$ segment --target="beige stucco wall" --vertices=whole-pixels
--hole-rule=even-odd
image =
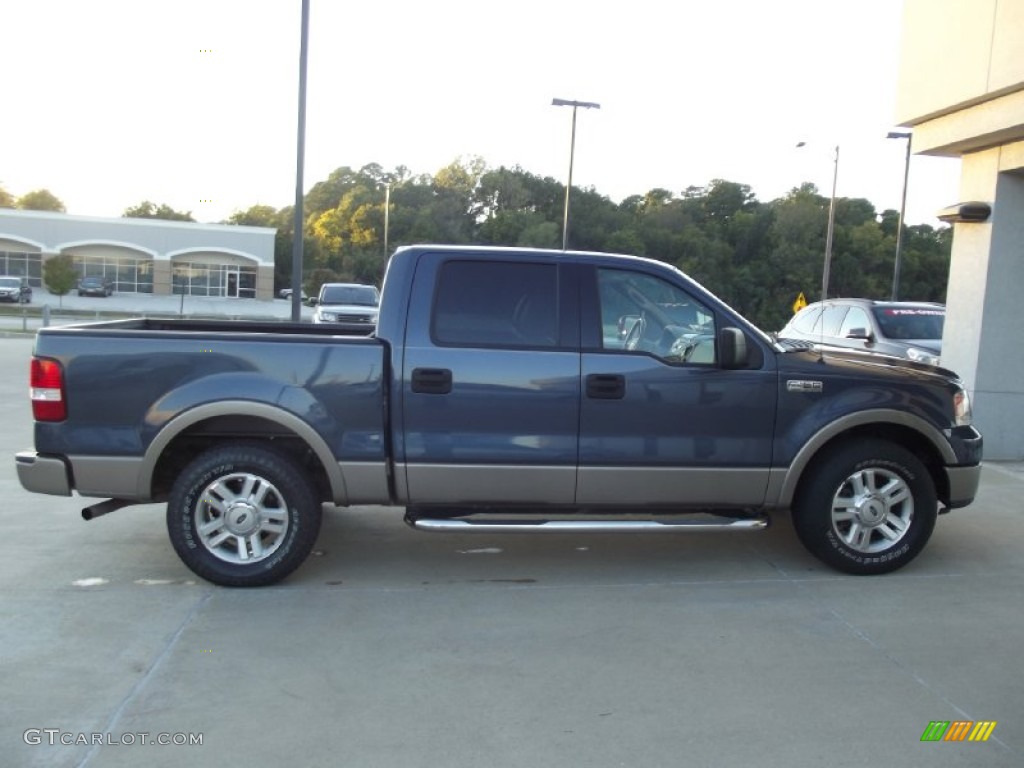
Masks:
[[[274,268],[269,266],[261,266],[258,268],[257,285],[257,292],[256,299],[261,300],[270,300],[274,298],[273,285],[274,287]]]
[[[905,0],[898,92],[897,118],[900,123],[925,119],[992,97],[1002,92],[1020,90],[1024,79],[1024,56],[1021,52],[1024,23],[1024,0]]]
[[[255,259],[245,257],[234,254],[220,252],[212,251],[195,251],[172,256],[172,262],[176,264],[183,263],[190,263],[214,266],[225,264],[230,265],[252,267],[258,266]]]
[[[0,250],[4,251],[30,253],[39,253],[41,249],[37,246],[31,245],[22,241],[0,238]]]
[[[962,158],[959,202],[980,201],[992,206],[988,221],[955,223],[942,354],[943,365],[959,373],[973,398],[976,422],[985,437],[986,458],[1024,460],[1024,360],[1018,348],[1020,295],[1024,292],[1024,0],[905,0],[903,39],[898,87],[897,122],[913,129],[913,152]]]

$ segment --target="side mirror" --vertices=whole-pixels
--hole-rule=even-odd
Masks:
[[[745,367],[748,363],[749,357],[746,336],[739,328],[727,327],[720,330],[718,336],[720,360],[720,367],[727,369],[736,369]]]
[[[870,331],[864,328],[853,328],[846,334],[845,338],[863,340],[869,342],[873,340]]]

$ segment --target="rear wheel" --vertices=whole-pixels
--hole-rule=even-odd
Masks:
[[[861,575],[888,573],[902,567],[915,558],[927,543],[935,524],[938,506],[933,479],[921,461],[901,446],[882,440],[865,440],[836,447],[820,457],[808,471],[810,475],[798,494],[793,507],[793,523],[799,538],[808,550],[822,561],[844,572]]]
[[[201,454],[188,465],[174,483],[167,508],[167,526],[172,545],[185,564],[200,577],[224,586],[260,586],[274,583],[289,575],[306,559],[318,536],[321,520],[321,505],[311,490],[315,484],[287,455],[259,444],[242,444],[214,448]]]

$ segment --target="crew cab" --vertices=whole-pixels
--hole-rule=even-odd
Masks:
[[[790,509],[796,534],[812,554],[841,571],[864,575],[890,572],[914,560],[929,539],[939,513],[971,503],[980,479],[982,437],[972,424],[968,394],[953,372],[936,367],[887,357],[777,343],[680,271],[656,260],[595,253],[425,245],[400,248],[389,261],[375,331],[367,336],[329,325],[148,319],[124,320],[42,329],[37,336],[30,373],[36,447],[15,457],[20,482],[31,492],[104,498],[82,510],[87,520],[133,503],[167,502],[166,523],[173,548],[194,573],[220,585],[251,586],[275,583],[299,567],[314,546],[325,505],[373,504],[403,508],[408,524],[420,530],[467,532],[682,532],[763,529],[774,512]]]

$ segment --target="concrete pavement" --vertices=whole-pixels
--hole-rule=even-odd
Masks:
[[[1024,628],[1024,469],[1019,465],[986,465],[977,503],[942,517],[926,551],[906,569],[885,577],[857,578],[830,571],[804,552],[784,515],[766,533],[680,536],[510,536],[426,534],[405,527],[398,509],[362,507],[328,513],[313,557],[282,585],[256,590],[223,589],[196,580],[168,544],[160,505],[130,507],[86,524],[78,516],[84,500],[28,494],[17,484],[12,453],[33,443],[26,380],[31,341],[24,337],[0,340],[0,493],[3,497],[0,590],[0,763],[13,766],[327,766],[452,768],[666,766],[1018,766],[1024,763],[1024,667],[1019,660]],[[930,721],[998,721],[988,742],[920,742]]]

